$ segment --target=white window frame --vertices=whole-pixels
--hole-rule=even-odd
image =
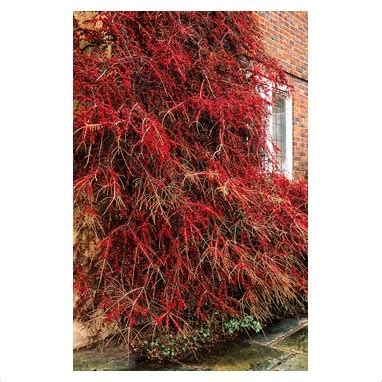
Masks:
[[[274,146],[272,141],[273,137],[273,115],[273,93],[275,89],[282,92],[286,93],[285,100],[286,132],[285,139],[285,160],[281,169],[284,174],[289,178],[293,178],[293,109],[292,96],[290,95],[286,86],[277,86],[272,82],[264,78],[266,85],[266,92],[261,91],[262,97],[267,100],[268,104],[268,110],[269,114],[268,123],[268,147],[270,152],[274,153]]]

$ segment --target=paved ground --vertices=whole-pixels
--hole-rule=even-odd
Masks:
[[[128,357],[120,353],[118,349],[112,348],[104,349],[102,353],[98,349],[74,351],[74,370],[155,370],[182,371],[199,370],[234,371],[250,370],[254,371],[273,370],[282,370],[295,371],[308,369],[308,319],[285,319],[266,328],[263,333],[259,333],[250,339],[238,340],[223,344],[218,347],[197,361],[170,363],[158,363],[151,361],[142,360],[134,356]]]

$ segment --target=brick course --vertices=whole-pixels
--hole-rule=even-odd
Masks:
[[[287,76],[290,83],[294,88],[292,96],[293,106],[293,174],[294,178],[303,178],[307,177],[308,171],[308,16],[307,12],[297,11],[293,12],[287,11],[273,11],[269,12],[255,12],[259,27],[263,34],[263,42],[266,52],[280,62]]]

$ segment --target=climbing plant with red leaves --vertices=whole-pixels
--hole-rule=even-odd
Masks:
[[[254,14],[250,12],[101,12],[85,21],[74,20],[74,207],[75,249],[74,264],[75,316],[85,322],[97,318],[105,325],[114,324],[126,344],[153,357],[159,355],[147,350],[147,338],[186,335],[206,327],[217,333],[227,319],[250,316],[263,323],[288,311],[293,314],[304,309],[307,291],[307,187],[304,181],[290,181],[280,172],[269,144],[268,127],[269,100],[264,95],[271,81],[277,89],[288,85],[278,63],[265,55]]]

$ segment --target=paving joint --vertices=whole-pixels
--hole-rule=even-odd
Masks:
[[[286,352],[291,352],[289,353],[295,354],[307,356],[308,354],[308,353],[296,350],[293,350],[280,347],[270,346],[269,347],[276,350],[280,350]]]
[[[275,369],[281,365],[286,361],[291,358],[292,355],[293,357],[293,354],[291,353],[287,354],[286,356],[279,360],[273,365],[267,369],[267,370],[271,371]]]
[[[308,322],[303,322],[295,328],[291,329],[285,333],[271,341],[266,344],[266,346],[274,347],[273,346],[274,344],[288,337],[304,327],[308,326]]]

